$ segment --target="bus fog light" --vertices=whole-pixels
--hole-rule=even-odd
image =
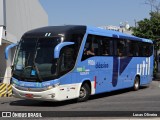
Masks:
[[[54,96],[56,95],[51,95],[52,98],[56,97]]]
[[[53,98],[55,97],[55,93],[50,94],[52,99]]]

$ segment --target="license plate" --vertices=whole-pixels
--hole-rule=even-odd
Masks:
[[[33,94],[26,94],[24,95],[28,98],[33,98]]]

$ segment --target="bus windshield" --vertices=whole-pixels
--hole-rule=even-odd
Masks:
[[[41,39],[35,38],[26,38],[22,39],[19,45],[15,59],[14,64],[13,75],[17,76],[22,79],[27,79],[35,81],[36,80],[41,81],[46,78],[56,76],[57,74],[57,59],[54,59],[54,49],[56,45],[60,43],[60,37],[54,37],[52,38],[39,38]]]

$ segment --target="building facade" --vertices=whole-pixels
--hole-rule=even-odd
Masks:
[[[130,29],[129,31],[129,25],[127,23],[128,26],[127,27],[125,26],[115,26],[111,25],[98,27],[104,29],[117,31],[122,32],[128,34],[132,34],[133,33]]]
[[[5,47],[9,45],[9,44],[16,43],[20,40],[21,36],[27,31],[36,28],[46,26],[48,25],[48,16],[47,14],[41,5],[39,1],[40,0],[0,0],[0,80],[4,83],[8,83],[9,85],[11,74],[11,70],[10,65],[11,67],[12,60],[14,56],[14,52],[15,50],[13,48],[9,54],[9,58],[6,62],[4,54]]]

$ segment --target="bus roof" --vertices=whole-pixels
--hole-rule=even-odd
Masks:
[[[127,39],[139,41],[153,43],[153,41],[149,39],[141,38],[131,35],[116,31],[111,30],[107,30],[100,28],[90,26],[78,25],[64,25],[62,26],[51,26],[43,27],[31,30],[27,32],[23,35],[23,37],[27,36],[28,37],[45,37],[46,32],[47,33],[50,33],[55,36],[56,35],[61,34],[65,34],[72,33],[77,31],[80,32],[78,31],[83,31],[84,33],[86,32],[90,34],[100,35],[105,36],[117,38]]]
[[[47,33],[51,33],[52,36],[57,36],[59,34],[64,34],[73,33],[77,31],[81,31],[86,32],[86,26],[78,25],[66,25],[62,26],[48,26],[35,29],[29,31],[24,34],[23,37],[27,36],[28,38],[29,36],[36,37],[45,37],[46,32]]]

